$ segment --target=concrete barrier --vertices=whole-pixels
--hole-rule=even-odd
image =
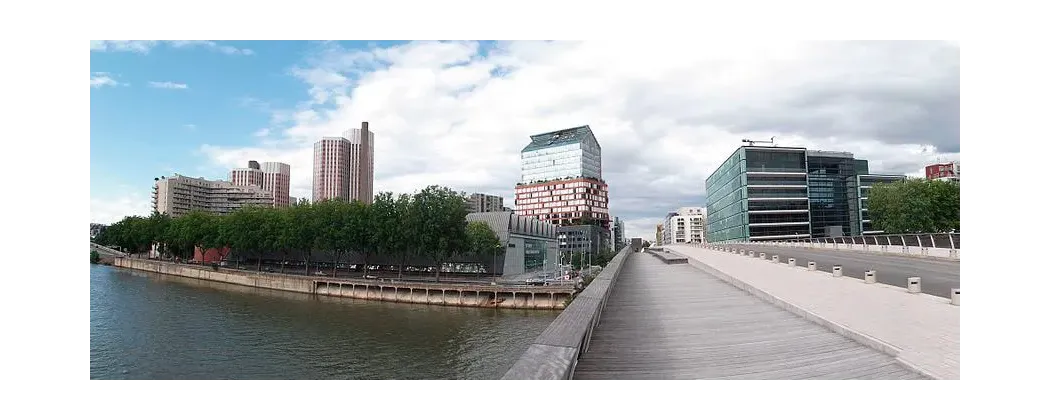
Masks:
[[[908,277],[907,289],[909,293],[921,293],[921,277]]]
[[[601,313],[614,286],[626,258],[638,258],[629,254],[629,246],[620,251],[588,286],[559,315],[533,342],[522,355],[503,376],[502,380],[561,380],[572,379],[579,356],[587,351],[593,330],[600,322]]]
[[[951,305],[958,306],[960,306],[960,289],[956,288],[952,289],[951,290]]]
[[[874,270],[869,270],[865,272],[864,282],[868,284],[873,284],[877,282],[876,277],[876,271]]]
[[[808,262],[807,269],[808,267],[808,271],[816,271],[817,269],[817,265],[816,263],[811,261],[812,262]]]
[[[794,258],[789,258],[788,261],[788,266],[792,267],[796,266],[796,259]]]
[[[832,267],[832,276],[835,277],[841,277],[842,275],[842,267],[837,265]]]

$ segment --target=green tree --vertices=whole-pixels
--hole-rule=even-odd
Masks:
[[[874,228],[891,234],[904,233],[934,233],[960,229],[960,191],[958,183],[921,179],[909,179],[890,183],[877,184],[871,188],[867,201],[868,213]]]
[[[254,207],[244,207],[227,216],[223,227],[227,230],[226,235],[231,247],[238,250],[238,255],[249,253],[255,256],[257,261],[257,270],[261,271],[262,253],[268,249],[267,243],[268,237],[266,220],[269,209]]]
[[[378,252],[393,256],[398,260],[398,278],[402,278],[402,270],[406,260],[413,249],[413,240],[415,236],[410,229],[414,225],[412,213],[412,196],[405,194],[400,194],[395,198],[391,192],[382,192],[377,194],[371,207],[371,212],[373,227],[373,239]]]
[[[370,260],[378,250],[379,246],[375,233],[377,226],[373,217],[371,206],[359,201],[355,200],[348,205],[347,236],[350,248],[361,256],[363,263],[363,276],[368,277],[368,268]]]
[[[466,232],[467,243],[466,250],[475,254],[476,258],[480,261],[485,261],[489,258],[493,258],[493,265],[496,256],[504,251],[499,238],[487,223],[476,221],[467,223]],[[480,269],[477,276],[480,277]],[[495,270],[495,265],[492,269]],[[485,264],[478,264],[483,266]]]
[[[467,213],[466,201],[463,196],[451,189],[434,185],[426,188],[415,195],[413,202],[413,209],[417,212],[413,221],[413,230],[419,240],[415,244],[421,255],[426,255],[432,258],[436,264],[435,275],[435,280],[440,282],[440,273],[446,261],[452,256],[466,248],[466,222],[465,218]]]
[[[282,238],[290,248],[298,250],[303,254],[305,265],[305,274],[309,275],[310,260],[312,256],[312,252],[317,245],[318,239],[318,221],[314,214],[314,206],[310,204],[293,206],[282,212],[284,216],[284,222]]]
[[[332,276],[336,278],[340,256],[345,254],[352,246],[350,235],[351,226],[354,222],[349,203],[341,200],[324,200],[314,206],[314,216],[318,223],[317,228],[318,248],[333,251],[335,258]]]
[[[97,264],[101,261],[100,254],[95,250],[91,250],[90,253],[90,263],[93,264]]]

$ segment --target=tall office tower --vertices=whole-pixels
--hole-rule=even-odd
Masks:
[[[515,189],[515,209],[520,214],[537,218],[562,226],[590,221],[610,231],[610,221],[608,211],[608,186],[601,178],[601,147],[588,125],[530,136],[532,141],[521,151],[522,167],[522,177]]]
[[[314,203],[327,199],[341,198],[349,201],[358,200],[368,204],[373,203],[374,163],[374,133],[368,130],[368,122],[363,122],[360,129],[353,129],[345,131],[342,136],[324,137],[314,144],[313,199]]]
[[[272,207],[274,203],[272,192],[264,191],[258,185],[235,185],[231,182],[218,180],[207,180],[203,178],[191,178],[176,174],[174,177],[164,177],[156,178],[152,194],[152,203],[155,211],[175,217],[179,217],[193,210],[199,210],[216,214],[227,214],[245,206]]]
[[[243,186],[255,185],[272,194],[274,207],[287,207],[290,203],[290,165],[277,162],[265,162],[260,166],[257,161],[249,161],[247,168],[237,168],[230,171],[230,180],[234,185]]]
[[[856,236],[873,233],[866,215],[866,195],[872,184],[903,179],[902,175],[868,174],[868,161],[854,158],[853,153],[824,151],[793,147],[741,146],[717,169],[706,180],[707,199],[710,216],[707,231],[709,241],[716,242],[731,240],[784,240],[804,238]]]

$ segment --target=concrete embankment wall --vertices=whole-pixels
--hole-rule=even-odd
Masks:
[[[222,269],[217,271],[209,267],[202,267],[151,260],[117,258],[113,265],[120,267],[210,281],[262,288],[330,296],[395,302],[459,306],[529,309],[563,309],[573,292],[567,289],[555,290],[502,288],[497,286],[450,284],[429,284],[362,282],[341,279],[337,280],[314,277]]]

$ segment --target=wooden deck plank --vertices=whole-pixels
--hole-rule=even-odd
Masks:
[[[626,262],[612,291],[598,327],[594,330],[588,351],[581,356],[574,375],[575,379],[918,379],[918,375],[898,363],[890,356],[871,349],[746,293],[689,265],[667,264],[654,256],[637,253]]]

